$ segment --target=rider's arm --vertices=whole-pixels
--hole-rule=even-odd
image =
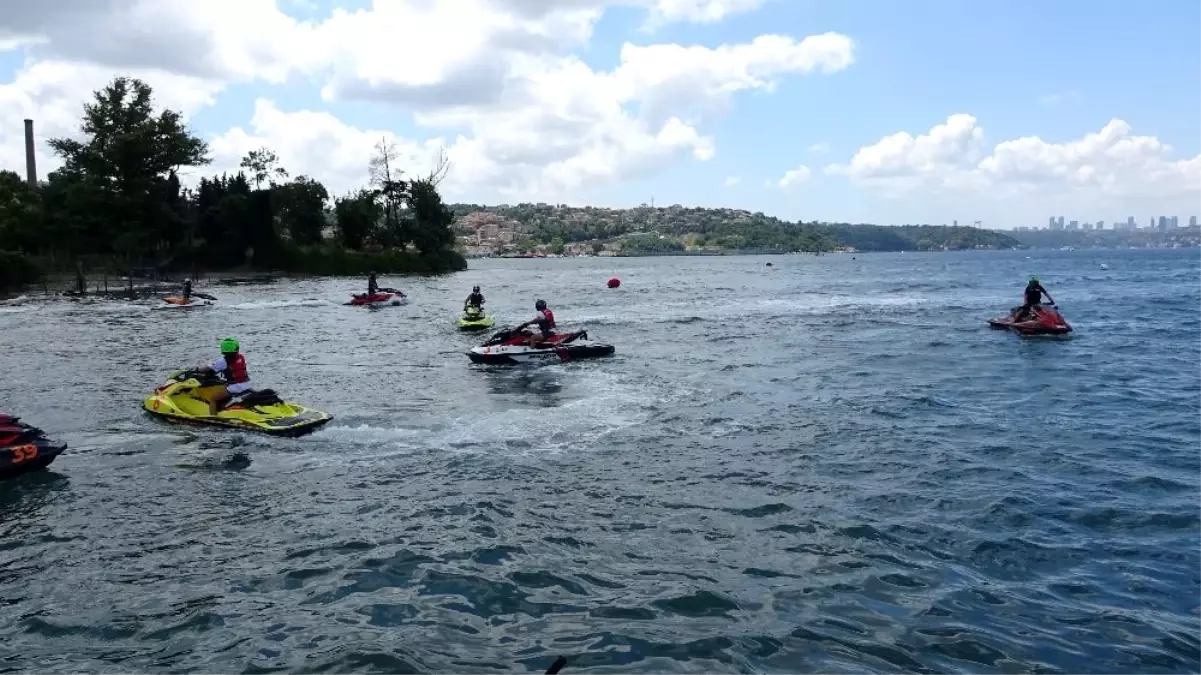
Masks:
[[[219,373],[225,371],[227,367],[224,357],[220,357],[206,368],[213,373]]]

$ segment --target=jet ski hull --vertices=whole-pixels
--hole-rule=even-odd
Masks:
[[[457,323],[458,330],[466,332],[485,330],[492,327],[495,323],[495,319],[492,317],[481,314],[483,313],[475,314],[468,313],[459,319]]]
[[[371,295],[361,294],[352,296],[351,300],[345,304],[353,306],[380,307],[393,306],[397,306],[407,303],[407,298],[403,295],[398,293],[386,292],[380,292]]]
[[[187,301],[186,303],[182,297],[175,296],[163,298],[165,304],[155,306],[154,309],[178,309],[213,306],[213,302],[206,299],[194,297]]]
[[[20,422],[17,418],[0,413],[0,479],[10,478],[45,468],[67,449],[67,445],[48,440],[40,429]]]
[[[1039,306],[1032,309],[1032,316],[1021,321],[1015,321],[1016,311],[1021,308],[1015,308],[1009,316],[995,318],[988,321],[990,327],[1009,330],[1025,337],[1044,336],[1065,336],[1071,333],[1073,329],[1054,307],[1048,306]]]
[[[506,365],[538,362],[598,358],[612,355],[615,351],[615,346],[599,343],[591,343],[586,345],[571,345],[558,348],[543,348],[533,349],[517,347],[477,347],[466,353],[473,363],[500,365]],[[567,358],[563,359],[564,353]]]
[[[213,395],[221,391],[224,385],[219,383],[202,382],[196,377],[179,378],[189,373],[175,376],[143,401],[143,408],[152,415],[180,424],[234,428],[279,436],[300,436],[313,432],[333,419],[333,415],[290,402],[282,401],[270,390],[251,392],[238,397],[215,416],[209,414],[209,402]]]
[[[533,348],[528,345],[529,334],[507,330],[502,330],[482,345],[470,350],[467,355],[473,363],[494,364],[515,364],[548,361],[565,361],[605,357],[614,353],[615,349],[612,345],[589,341],[586,331],[554,334],[547,341]]]

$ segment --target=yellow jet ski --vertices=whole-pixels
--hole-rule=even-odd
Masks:
[[[267,389],[247,392],[237,396],[215,416],[209,415],[209,400],[226,386],[217,375],[197,370],[181,370],[171,374],[165,383],[143,401],[143,408],[150,413],[176,422],[231,427],[282,436],[298,436],[311,432],[333,419],[332,415],[281,400],[273,390]]]
[[[481,307],[471,306],[466,309],[463,316],[459,320],[457,324],[459,330],[464,331],[474,331],[483,330],[492,327],[495,322],[494,317],[486,316]]]

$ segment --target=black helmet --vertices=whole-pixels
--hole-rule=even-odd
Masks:
[[[538,299],[535,304],[536,310],[542,310],[546,309],[547,305],[544,300]]]
[[[472,291],[473,289],[473,293],[477,293],[480,292],[480,286],[476,285],[474,285]]]

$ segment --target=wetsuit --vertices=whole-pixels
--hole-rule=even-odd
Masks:
[[[481,307],[484,303],[484,296],[480,293],[474,293],[474,292],[468,296],[465,302],[465,307]]]
[[[1033,308],[1040,305],[1044,293],[1050,299],[1049,295],[1040,283],[1026,286],[1024,293],[1024,303],[1017,314],[1017,318],[1020,319],[1030,316]]]

